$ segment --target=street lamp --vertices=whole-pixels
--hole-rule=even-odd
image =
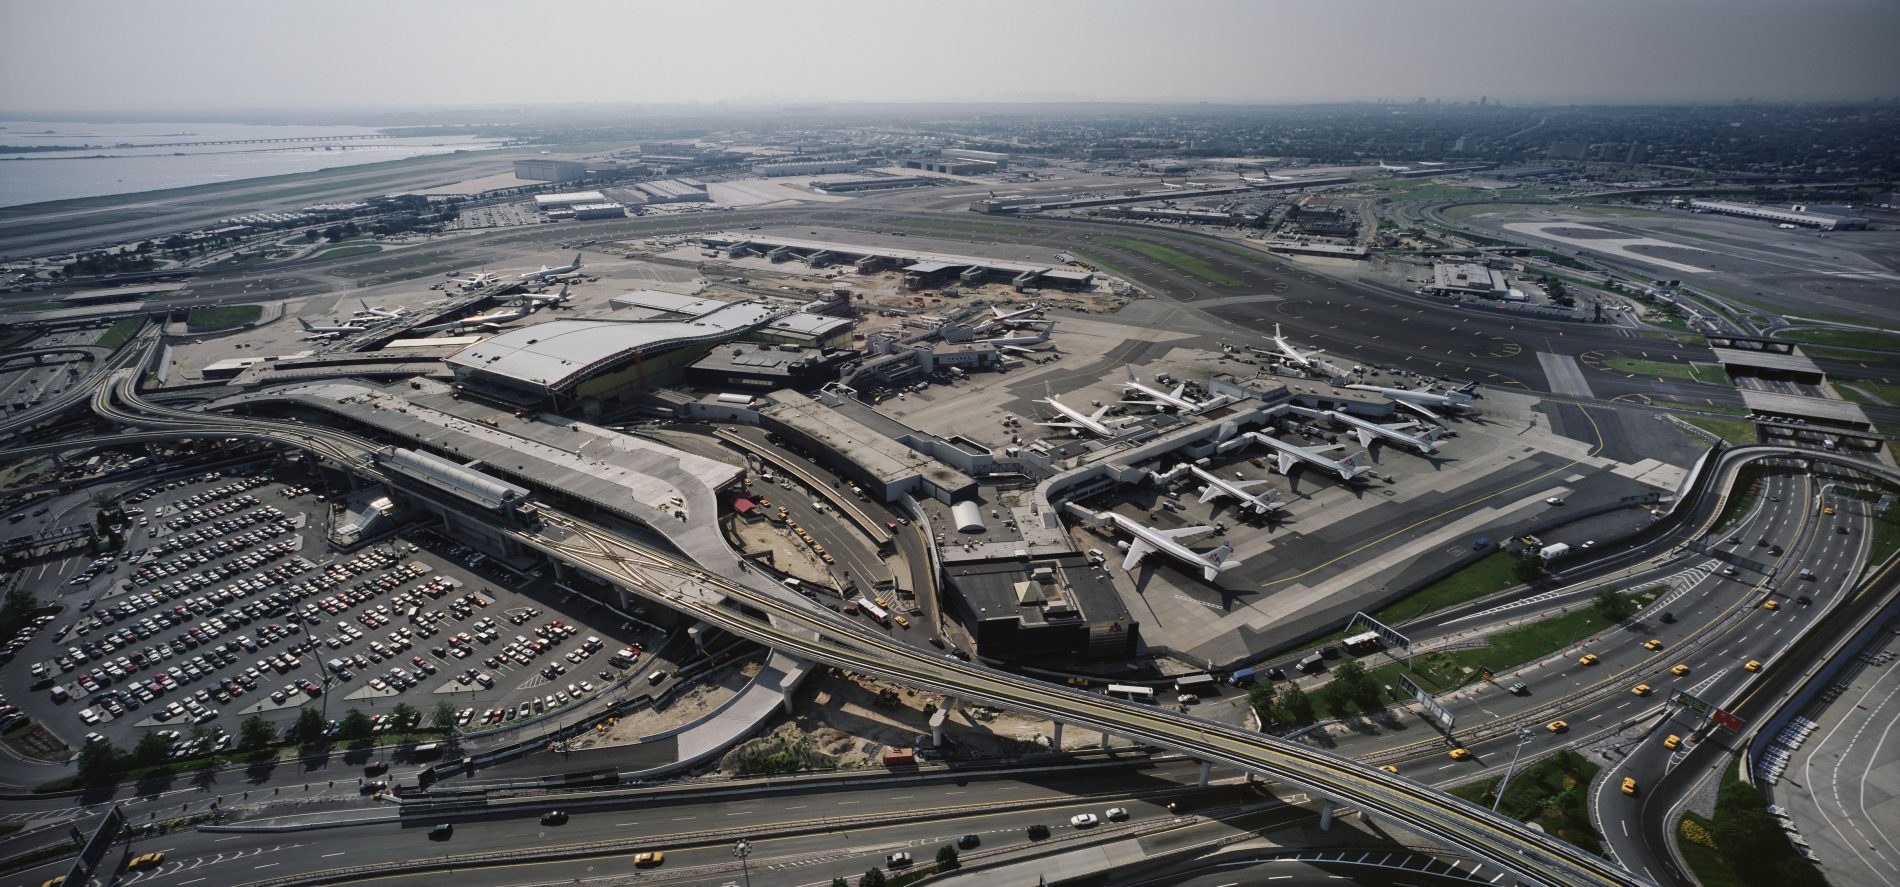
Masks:
[[[1502,797],[1514,773],[1523,745],[1536,735],[1535,730],[1529,727],[1520,727],[1517,732],[1518,742],[1511,762],[1498,786],[1492,809],[1495,813],[1501,801]]]
[[[750,887],[749,876],[749,867],[747,859],[751,850],[750,842],[742,839],[736,842],[732,854],[742,862],[742,876],[746,887]]]

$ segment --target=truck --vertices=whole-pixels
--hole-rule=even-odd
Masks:
[[[1369,631],[1343,639],[1342,643],[1347,651],[1356,655],[1374,652],[1382,646],[1382,638],[1377,632]]]
[[[886,747],[882,757],[882,764],[887,767],[906,766],[913,766],[917,763],[914,748],[904,747]]]
[[[1541,548],[1538,552],[1538,556],[1545,561],[1550,561],[1565,555],[1571,550],[1571,546],[1566,543],[1556,543]]]
[[[1239,687],[1249,686],[1254,682],[1256,671],[1254,668],[1249,667],[1237,670],[1230,675],[1229,682],[1232,686]]]

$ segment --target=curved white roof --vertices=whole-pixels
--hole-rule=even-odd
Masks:
[[[762,302],[740,302],[727,305],[693,319],[628,322],[576,320],[557,320],[512,329],[457,352],[446,361],[457,369],[505,378],[526,386],[557,390],[578,381],[594,369],[648,351],[698,340],[720,341],[776,319],[783,310]]]

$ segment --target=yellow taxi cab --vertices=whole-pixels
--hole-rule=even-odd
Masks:
[[[1662,646],[1662,642],[1657,639],[1652,639],[1645,642],[1643,646],[1645,649],[1653,651],[1660,649]]]
[[[830,565],[835,564],[835,559],[830,554],[824,554],[820,556],[825,564]]]
[[[1636,796],[1638,792],[1638,788],[1637,781],[1632,777],[1625,777],[1622,781],[1620,790],[1627,795]]]
[[[42,887],[62,887],[66,880],[66,875],[60,875],[43,882]]]
[[[1836,513],[1835,509],[1831,506],[1825,506],[1822,510],[1823,515],[1832,515]]]
[[[1671,668],[1671,673],[1676,676],[1684,676],[1690,673],[1690,667],[1685,664],[1679,663]]]
[[[1590,666],[1594,665],[1599,661],[1599,657],[1595,653],[1584,654],[1578,661],[1582,666]]]
[[[1565,733],[1568,729],[1568,725],[1566,721],[1562,720],[1556,720],[1547,724],[1547,729],[1553,733]]]
[[[1400,769],[1393,765],[1382,765],[1379,769],[1392,774],[1398,774]]]
[[[910,626],[910,622],[907,617],[901,614],[893,614],[892,618],[900,627],[908,629]]]
[[[1675,734],[1671,734],[1667,736],[1663,742],[1664,748],[1672,750],[1679,748],[1681,744],[1681,737]]]
[[[1469,758],[1471,754],[1468,749],[1461,747],[1450,750],[1449,755],[1454,761],[1461,761]]]
[[[1762,604],[1762,608],[1768,610],[1777,610],[1779,606],[1778,601],[1770,599],[1766,601]]]
[[[1746,671],[1753,672],[1759,671],[1762,665],[1761,661],[1751,659],[1745,663],[1744,668]]]
[[[661,865],[664,859],[664,854],[660,851],[653,851],[649,852],[641,852],[634,855],[633,864],[639,867],[649,867]]]
[[[1636,695],[1641,696],[1648,696],[1653,691],[1649,684],[1639,684],[1632,688],[1632,692]]]
[[[161,852],[152,852],[143,854],[132,859],[126,867],[130,870],[138,870],[161,865],[165,859],[165,854]]]

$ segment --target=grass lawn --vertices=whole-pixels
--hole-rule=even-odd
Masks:
[[[1515,573],[1516,560],[1500,549],[1374,613],[1374,618],[1387,625],[1396,625],[1436,610],[1445,608],[1508,588],[1518,583]]]
[[[1900,405],[1900,385],[1857,379],[1834,379],[1833,383],[1836,389],[1845,399],[1864,405]]]
[[[1712,526],[1715,533],[1724,532],[1740,520],[1749,511],[1760,494],[1760,484],[1761,470],[1758,465],[1748,465],[1741,469],[1731,489],[1740,491],[1728,498],[1723,510]]]
[[[1885,513],[1874,517],[1870,553],[1870,562],[1876,564],[1883,563],[1900,548],[1900,512],[1890,507]]]
[[[1216,271],[1205,261],[1170,247],[1132,238],[1107,236],[1096,238],[1100,242],[1130,250],[1179,269],[1220,286],[1238,287],[1243,285],[1242,281]]]
[[[381,252],[382,246],[374,244],[354,244],[325,250],[312,256],[313,259],[340,258],[357,255]]]
[[[1713,828],[1712,821],[1693,812],[1686,812],[1678,826],[1678,846],[1684,859],[1701,887],[1747,887],[1748,883],[1725,861],[1714,847],[1691,838],[1691,834],[1705,838]]]
[[[254,321],[262,314],[262,305],[230,305],[195,309],[188,315],[187,328],[194,332],[207,332],[235,328]]]
[[[1585,795],[1600,767],[1572,751],[1565,750],[1519,770],[1506,788],[1498,809],[1500,813],[1525,822],[1536,822],[1546,833],[1559,837],[1593,853],[1602,853],[1597,833],[1592,825],[1587,811]],[[1491,805],[1500,776],[1452,788],[1449,793],[1484,806]]]
[[[1757,443],[1756,429],[1753,423],[1742,420],[1722,419],[1697,416],[1680,417],[1685,422],[1709,432],[1732,444],[1739,445]]]
[[[1803,329],[1785,330],[1775,334],[1777,338],[1806,344],[1838,346],[1848,348],[1900,351],[1900,335],[1884,332],[1867,330]]]
[[[1658,400],[1649,402],[1649,405],[1658,409],[1712,413],[1725,415],[1746,416],[1750,411],[1744,407],[1716,404],[1712,402],[1701,404],[1671,401]]]
[[[1624,358],[1610,358],[1603,361],[1605,367],[1636,375],[1648,375],[1692,381],[1715,385],[1731,386],[1726,374],[1718,365],[1683,362],[1658,361]]]
[[[1113,262],[1104,260],[1092,255],[1077,253],[1078,258],[1093,267],[1132,282],[1136,279],[1133,273],[1126,268]]]
[[[1465,220],[1479,215],[1500,212],[1522,204],[1507,204],[1468,204],[1450,207],[1441,210],[1439,214],[1447,219],[1458,220]]]
[[[1427,691],[1438,692],[1461,686],[1479,678],[1483,670],[1500,671],[1536,660],[1616,624],[1603,616],[1592,603],[1586,602],[1566,614],[1507,631],[1490,635],[1488,647],[1420,654],[1415,658],[1409,675]],[[1397,674],[1408,670],[1403,663],[1381,667],[1369,672],[1375,682],[1382,685],[1395,682]],[[1654,588],[1636,594],[1637,602],[1645,604],[1658,595]]]
[[[67,307],[64,303],[55,301],[43,301],[39,302],[26,302],[9,304],[0,310],[8,313],[23,312],[34,312],[59,309],[63,307]]]
[[[96,346],[116,349],[137,334],[145,323],[145,319],[141,317],[127,317],[117,321],[95,342]]]

